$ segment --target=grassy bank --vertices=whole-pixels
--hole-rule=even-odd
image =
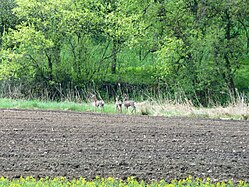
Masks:
[[[71,111],[86,112],[98,112],[113,113],[115,112],[114,107],[112,104],[106,103],[104,110],[96,109],[93,107],[92,103],[84,103],[86,102],[78,103],[65,101],[65,102],[46,101],[34,100],[21,100],[11,99],[1,98],[0,101],[0,106],[1,108],[12,109],[10,108],[19,109],[32,109],[51,110],[63,110],[67,111],[67,110]]]
[[[249,120],[249,105],[242,101],[237,101],[226,106],[227,107],[219,106],[210,108],[202,107],[195,107],[192,103],[188,101],[180,103],[175,102],[167,100],[161,101],[151,101],[137,102],[136,105],[137,109],[136,114],[139,115],[165,116],[167,117],[176,116],[196,118],[203,118],[226,119],[245,120]],[[0,98],[0,108],[4,108],[11,109],[9,108],[24,109],[31,109],[54,110],[59,110],[85,112],[94,112],[113,113],[117,113],[115,107],[114,102],[106,103],[104,109],[96,109],[91,102],[71,102],[67,101],[61,102],[50,101],[30,100],[18,100],[14,99]],[[124,108],[122,113],[131,114],[131,110],[124,110]]]

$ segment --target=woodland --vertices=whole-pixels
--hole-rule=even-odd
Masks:
[[[103,98],[111,100],[115,95],[128,94],[132,97],[140,99],[157,98],[165,98],[175,100],[190,100],[196,105],[208,106],[216,103],[225,104],[234,98],[242,96],[248,102],[249,94],[249,5],[248,0],[1,0],[0,7],[0,81],[1,97],[59,100],[72,99],[86,99],[90,93],[96,93]]]

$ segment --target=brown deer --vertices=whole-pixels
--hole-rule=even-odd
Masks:
[[[100,100],[97,99],[96,95],[92,95],[93,102],[93,106],[96,108],[94,109],[98,108],[102,108],[103,110],[105,103],[102,99]]]
[[[119,101],[118,95],[115,99],[115,103],[116,111],[122,112],[122,101]]]
[[[131,110],[132,114],[135,110],[136,113],[136,109],[135,102],[132,100],[128,100],[128,99],[127,95],[124,95],[123,100],[123,104],[127,111],[128,111],[128,108],[131,107],[132,108],[132,112]]]

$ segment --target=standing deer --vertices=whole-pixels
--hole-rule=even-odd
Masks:
[[[93,103],[93,104],[95,108],[95,109],[100,107],[101,108],[103,109],[104,107],[105,102],[101,99],[102,100],[98,100],[96,96],[97,95],[92,95]]]
[[[122,101],[119,101],[118,95],[115,99],[115,103],[116,111],[122,112]]]
[[[123,104],[127,111],[130,106],[132,108],[132,112],[131,110],[132,114],[135,110],[136,113],[136,109],[135,102],[132,100],[128,100],[128,97],[125,95],[123,99]]]

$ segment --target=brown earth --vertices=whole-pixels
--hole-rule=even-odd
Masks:
[[[143,179],[147,181],[164,179],[168,181],[175,178],[180,179],[190,176],[204,178],[209,177],[213,180],[241,179],[249,182],[249,121],[233,121],[198,119],[156,117],[127,115],[113,115],[90,113],[85,113],[54,111],[22,110],[12,110],[0,109],[0,175],[11,178],[23,176],[45,177],[64,176],[71,178],[80,176],[90,179],[97,177],[112,177],[124,179],[129,176],[133,176],[138,179]]]

